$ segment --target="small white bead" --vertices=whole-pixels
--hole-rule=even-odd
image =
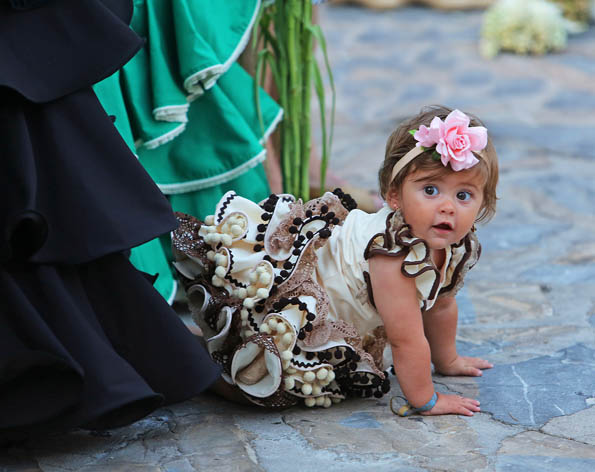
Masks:
[[[323,407],[325,408],[329,408],[332,404],[331,398],[325,397],[325,402],[324,400]]]
[[[333,381],[335,379],[335,375],[334,371],[330,371],[326,379],[329,383]]]
[[[242,309],[240,315],[242,320],[247,320],[249,315],[249,314],[248,310],[244,309]]]
[[[215,274],[212,278],[212,284],[216,287],[222,287],[224,284],[223,280],[216,275]]]
[[[289,360],[282,360],[282,368],[285,372],[290,367],[291,363]]]
[[[278,323],[278,321],[274,318],[270,318],[268,321],[270,328],[275,329],[277,327]]]
[[[247,290],[244,288],[239,288],[237,292],[238,292],[238,298],[242,299],[246,298],[247,294]]]
[[[308,383],[304,383],[301,388],[302,393],[305,395],[310,395],[312,392],[312,385]]]
[[[323,406],[324,404],[325,397],[323,396],[318,396],[320,397],[316,397],[315,401],[317,406]]]
[[[269,291],[263,288],[259,288],[258,290],[257,288],[256,296],[261,299],[268,298],[269,294]]]
[[[209,225],[213,225],[215,220],[214,217],[214,215],[209,215],[205,217],[205,224]]]
[[[216,264],[222,266],[227,265],[227,257],[226,255],[221,253],[217,253],[214,257]]]
[[[284,380],[285,389],[288,390],[290,390],[294,388],[295,386],[295,382],[294,378],[290,377],[286,377]]]
[[[228,234],[225,234],[221,235],[221,241],[224,246],[231,246],[233,242],[232,237]]]
[[[224,278],[227,273],[227,271],[225,267],[219,266],[215,269],[215,273],[218,277],[223,278]]]
[[[285,323],[283,322],[279,323],[278,322],[277,328],[277,332],[280,334],[282,334],[286,332],[287,331],[287,327]]]
[[[245,331],[244,332],[244,337],[247,338],[253,335],[254,333],[255,332],[250,329],[249,329]]]
[[[251,297],[255,296],[257,291],[256,287],[252,286],[249,286],[247,289],[247,295]]]
[[[333,403],[337,404],[341,402],[341,399],[336,397],[332,397],[331,399],[332,403]]]
[[[282,338],[282,341],[283,343],[288,345],[289,344],[293,341],[293,335],[290,333],[285,333]]]
[[[256,268],[256,273],[260,276],[261,274],[266,272],[266,268],[260,265]]]
[[[270,333],[270,329],[268,325],[269,324],[264,323],[260,325],[260,332],[263,332],[268,334]]]
[[[309,371],[305,373],[303,377],[305,382],[312,382],[314,381],[316,377],[314,373],[315,372]]]
[[[324,380],[328,375],[328,370],[325,368],[320,368],[316,374],[316,377],[320,380]]]
[[[268,285],[269,284],[271,280],[271,275],[267,272],[265,272],[261,274],[259,278],[259,282],[264,285]]]
[[[294,368],[288,368],[287,371],[288,374],[296,374],[297,372],[298,371]]]
[[[235,237],[239,236],[243,231],[242,227],[236,224],[233,224],[231,227],[231,234]]]
[[[209,232],[209,234],[217,232],[217,227],[215,226],[207,226],[205,229],[208,234]]]
[[[252,272],[249,276],[249,278],[250,282],[254,283],[257,282],[258,278],[258,274],[256,272]]]
[[[304,402],[307,407],[311,407],[315,406],[316,402],[315,398],[309,397],[307,398],[306,398]]]
[[[214,261],[216,257],[216,252],[211,250],[207,252],[207,259],[211,261]]]
[[[317,384],[313,384],[312,390],[312,394],[315,395],[320,395],[322,392],[321,386]]]
[[[288,360],[292,359],[293,355],[291,351],[290,350],[286,350],[281,353],[281,358],[284,360]]]
[[[255,304],[253,299],[251,298],[245,298],[243,302],[243,306],[244,306],[247,308],[253,308]]]

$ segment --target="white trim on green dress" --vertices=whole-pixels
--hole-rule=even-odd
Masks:
[[[170,296],[167,298],[167,302],[170,306],[174,303],[176,296],[178,288],[178,284],[176,280],[172,279],[172,287]]]
[[[155,108],[151,111],[155,120],[162,121],[185,123],[188,121],[187,114],[190,104],[186,104],[182,105],[169,105]]]
[[[172,140],[181,134],[186,128],[186,124],[182,123],[177,127],[170,131],[158,137],[148,141],[140,143],[141,145],[148,149],[154,149]]]
[[[162,192],[167,195],[176,194],[180,194],[199,190],[224,183],[234,179],[265,160],[266,156],[266,150],[263,150],[255,156],[241,165],[224,173],[211,177],[189,181],[181,183],[163,184],[157,183],[157,185]],[[277,115],[266,130],[259,143],[263,144],[275,129],[278,124],[282,119],[283,115],[283,109],[279,109]]]
[[[216,83],[218,77],[227,71],[232,64],[236,62],[238,58],[248,43],[250,39],[251,30],[256,19],[260,8],[260,0],[257,0],[254,12],[246,29],[242,37],[238,43],[235,49],[227,60],[222,64],[213,65],[199,71],[187,77],[184,81],[184,87],[191,95],[193,100],[210,88]],[[202,81],[202,85],[197,83]]]
[[[280,108],[278,113],[269,126],[265,131],[263,137],[259,140],[260,144],[264,146],[266,142],[269,137],[274,131],[283,118],[283,110],[284,109]]]
[[[266,151],[262,150],[261,152],[241,165],[224,173],[207,178],[194,180],[181,183],[167,184],[161,184],[157,183],[157,185],[162,192],[167,195],[185,193],[199,190],[221,184],[232,180],[241,175],[248,170],[256,166],[265,160],[266,155]]]

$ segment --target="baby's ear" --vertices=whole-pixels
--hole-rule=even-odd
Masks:
[[[400,202],[399,193],[396,189],[392,188],[386,193],[386,201],[388,205],[392,210],[397,210],[400,206]]]

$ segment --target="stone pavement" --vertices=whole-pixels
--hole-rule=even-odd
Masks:
[[[163,409],[132,426],[104,433],[77,432],[0,451],[0,471],[66,471],[316,471],[592,471],[595,467],[595,84],[595,28],[571,38],[566,52],[542,57],[500,56],[489,62],[477,55],[482,12],[442,12],[415,6],[381,13],[355,7],[322,5],[319,19],[326,33],[337,87],[337,114],[332,166],[334,173],[352,183],[373,189],[386,138],[398,120],[417,112],[423,104],[441,103],[480,115],[491,132],[501,159],[500,209],[492,222],[478,230],[484,249],[479,265],[470,273],[460,297],[459,351],[463,354],[484,356],[496,364],[480,378],[434,377],[439,392],[458,392],[481,399],[482,412],[470,418],[454,416],[397,418],[388,410],[388,398],[347,401],[328,410],[297,408],[275,413],[239,406],[208,396]],[[391,395],[400,393],[393,377]]]

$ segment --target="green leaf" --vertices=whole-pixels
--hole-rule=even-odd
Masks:
[[[320,187],[320,191],[323,192],[325,187],[326,170],[328,166],[328,157],[329,152],[327,140],[326,109],[325,111],[325,95],[323,81],[318,65],[314,60],[313,64],[314,80],[315,89],[318,100],[319,106],[321,130],[322,149],[321,158]]]
[[[262,134],[264,135],[264,131],[265,131],[260,100],[260,88],[258,79],[259,75],[263,73],[266,60],[265,53],[269,50],[263,50],[258,53],[255,73],[255,77],[253,82],[254,86],[254,91],[256,110]]]
[[[326,42],[322,30],[319,25],[315,24],[314,25],[310,24],[308,27],[314,37],[317,41],[322,51],[326,70],[328,76],[331,93],[331,101],[330,132],[328,133],[327,160],[331,152],[333,139],[336,104],[336,91],[334,81],[327,50]],[[325,161],[321,165],[324,169],[320,169],[325,171],[321,173],[321,190],[324,189],[324,180],[328,163],[329,162]],[[319,105],[321,106],[325,106],[324,102]]]
[[[263,4],[261,4],[258,11],[251,34],[252,50],[255,51],[257,50],[260,39],[260,32],[267,29],[267,27],[265,24],[270,17],[267,15],[263,16],[264,8],[265,8]],[[261,27],[257,27],[258,24]]]
[[[434,150],[431,156],[433,160],[437,161],[441,160],[441,155],[435,150]]]

